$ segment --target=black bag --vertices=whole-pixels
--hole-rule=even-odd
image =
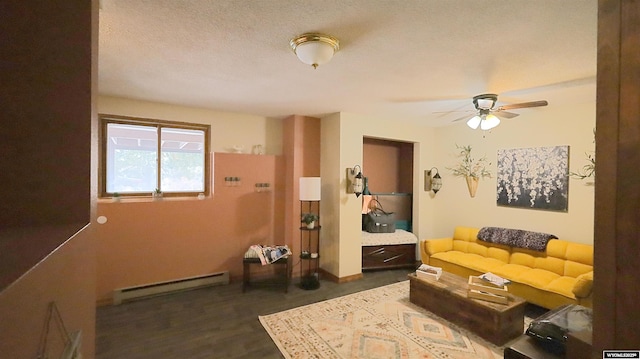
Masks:
[[[396,229],[396,225],[395,216],[393,212],[387,212],[383,210],[381,204],[375,199],[371,201],[375,206],[371,211],[363,216],[363,222],[364,230],[371,233],[394,233]]]

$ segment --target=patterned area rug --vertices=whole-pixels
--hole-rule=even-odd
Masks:
[[[265,316],[258,318],[285,358],[437,358],[442,359],[461,358],[503,358],[503,348],[498,347],[467,331],[409,302],[409,280]],[[525,325],[529,321],[525,317]]]

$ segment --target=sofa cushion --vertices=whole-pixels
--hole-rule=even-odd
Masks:
[[[510,254],[511,254],[508,248],[501,246],[490,246],[487,251],[488,258],[489,257],[494,258],[499,260],[504,263],[509,263]]]
[[[460,240],[468,242],[475,242],[476,240],[479,229],[478,228],[458,226],[454,230],[453,240]]]
[[[467,241],[453,239],[453,249],[454,251],[465,252],[465,253],[468,252],[468,248],[469,242]]]
[[[564,273],[565,276],[575,277],[574,278],[586,273],[593,271],[593,266],[575,262],[570,260],[566,260],[564,266],[565,266]]]
[[[442,252],[434,254],[432,257],[443,261],[467,267],[480,272],[486,272],[491,271],[505,264],[497,259],[483,257],[476,254],[454,251],[450,251],[448,252]]]
[[[565,269],[565,260],[558,258],[549,256],[545,257],[536,258],[535,262],[533,267],[536,268],[541,269],[552,272],[558,275],[564,275]]]
[[[449,251],[453,249],[453,241],[449,238],[440,238],[442,239],[437,239],[426,241],[424,241],[426,247],[427,253],[431,255],[435,253]]]
[[[572,290],[576,281],[576,277],[561,276],[551,281],[548,285],[542,288],[548,291],[560,294],[569,298],[576,298]]]
[[[528,253],[520,252],[513,252],[510,257],[510,259],[509,263],[511,264],[515,264],[525,266],[530,268],[534,268],[535,262],[536,257]]]
[[[467,247],[467,251],[468,253],[477,254],[483,257],[487,257],[488,255],[488,247],[485,246],[477,243],[469,243]]]
[[[523,273],[527,271],[531,270],[531,268],[527,266],[516,264],[506,264],[495,269],[491,272],[499,276],[513,281],[517,278]]]
[[[498,268],[499,268],[506,264],[502,261],[492,258],[482,257],[484,258],[479,258],[465,264],[470,268],[476,270],[480,272],[491,272]]]
[[[561,276],[553,272],[538,268],[534,268],[524,272],[515,278],[518,282],[539,288],[544,288],[550,283]]]
[[[565,259],[566,257],[566,252],[569,242],[562,240],[554,239],[556,240],[551,240],[547,243],[546,252],[547,256],[550,256],[558,258]]]
[[[565,254],[566,259],[587,265],[593,266],[593,246],[585,244],[573,243],[569,242],[567,246],[566,255]]]

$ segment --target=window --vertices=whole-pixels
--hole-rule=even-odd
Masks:
[[[207,161],[209,130],[209,125],[193,124],[107,115],[100,115],[101,129],[101,180],[100,187],[101,196],[111,196],[115,193],[124,196],[147,196],[156,189],[160,189],[165,196],[195,196],[200,193],[209,194],[209,161]]]

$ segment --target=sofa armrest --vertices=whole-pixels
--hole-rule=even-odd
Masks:
[[[590,296],[592,292],[593,284],[593,271],[591,271],[578,276],[575,284],[572,290],[573,294],[578,298],[585,298]]]
[[[429,257],[434,254],[441,252],[449,251],[453,249],[453,238],[440,238],[436,239],[428,239],[420,241],[420,249],[422,262],[429,265]]]

